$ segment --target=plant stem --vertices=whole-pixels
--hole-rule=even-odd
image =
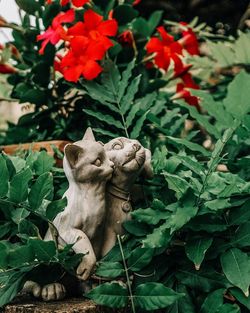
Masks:
[[[127,267],[125,258],[122,246],[121,240],[119,235],[117,235],[117,237],[121,254],[123,262],[125,273],[127,281],[129,294],[129,298],[131,302],[132,310],[133,313],[136,313],[136,311],[133,296],[131,285],[130,279],[129,278],[128,267]]]

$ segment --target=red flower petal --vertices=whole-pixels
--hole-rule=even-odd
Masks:
[[[65,12],[62,12],[60,13],[53,19],[52,24],[52,28],[54,29],[56,28],[63,23],[70,23],[74,21],[75,17],[75,13],[73,9],[71,9]]]
[[[77,23],[68,29],[68,35],[77,36],[82,36],[86,35],[86,28],[84,23],[82,22],[77,22]]]
[[[163,45],[162,43],[158,38],[154,37],[150,39],[146,46],[147,53],[152,53],[157,52],[162,50],[164,46]]]
[[[77,7],[79,7],[83,6],[90,1],[88,0],[72,0],[72,4]]]
[[[115,36],[118,30],[118,25],[117,21],[113,19],[114,20],[110,20],[104,21],[99,25],[97,29],[102,35],[107,36]]]
[[[174,38],[173,36],[168,34],[163,26],[161,26],[157,28],[157,31],[160,33],[163,43],[166,45],[170,44],[174,42]]]
[[[91,80],[95,78],[101,73],[103,69],[102,68],[97,62],[90,60],[89,60],[84,67],[82,71],[83,76],[88,80]]]
[[[84,14],[84,19],[86,26],[86,27],[89,31],[92,30],[96,29],[101,22],[103,21],[103,17],[100,15],[96,13],[92,10],[87,10]]]
[[[75,82],[77,82],[79,79],[82,73],[83,67],[82,65],[78,65],[70,67],[63,71],[64,78],[68,81]]]

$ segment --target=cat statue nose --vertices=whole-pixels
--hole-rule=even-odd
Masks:
[[[132,147],[133,145],[133,148],[136,152],[140,150],[141,146],[139,143],[133,143]]]
[[[111,168],[114,168],[114,162],[110,161],[109,163]]]

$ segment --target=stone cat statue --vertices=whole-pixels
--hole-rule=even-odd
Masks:
[[[130,213],[132,209],[130,195],[135,181],[140,174],[144,174],[146,178],[152,178],[153,172],[151,165],[151,152],[143,147],[137,140],[134,140],[123,137],[115,138],[103,146],[109,159],[114,163],[114,170],[111,181],[107,183],[106,198],[106,212],[105,232],[102,252],[102,256],[106,255],[116,243],[117,235],[122,235],[124,232],[122,225],[123,222],[130,219]]]
[[[77,253],[83,253],[84,255],[76,271],[77,275],[80,280],[87,280],[96,264],[96,260],[100,258],[103,245],[103,241],[106,211],[105,197],[106,183],[111,178],[114,164],[108,158],[105,152],[103,145],[95,140],[92,130],[88,128],[82,140],[72,144],[68,144],[65,148],[65,154],[63,162],[65,174],[69,182],[69,187],[65,194],[68,201],[67,206],[64,211],[58,214],[53,222],[58,231],[59,235],[58,241],[60,245],[73,244],[73,250]],[[45,301],[58,299],[62,299],[65,295],[65,289],[63,285],[59,283],[49,284],[41,288],[39,285],[32,282],[27,282],[23,290],[31,292],[34,296],[38,297],[42,296]],[[44,240],[53,240],[52,235],[49,230],[45,236]]]

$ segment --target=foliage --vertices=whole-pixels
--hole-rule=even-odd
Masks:
[[[133,204],[132,220],[125,223],[126,235],[117,239],[118,243],[98,264],[95,274],[105,281],[85,295],[100,304],[114,308],[123,308],[128,312],[141,312],[158,310],[165,313],[248,312],[250,308],[249,296],[250,268],[250,215],[249,211],[250,197],[249,144],[250,124],[249,57],[248,53],[249,33],[239,33],[237,38],[214,35],[207,26],[195,19],[188,24],[162,20],[162,12],[153,12],[149,20],[139,16],[134,1],[86,1],[74,9],[75,18],[58,22],[58,14],[69,12],[71,1],[49,1],[21,0],[17,2],[23,13],[22,25],[4,24],[13,29],[14,42],[0,48],[2,69],[8,70],[8,83],[12,85],[11,96],[23,103],[34,103],[34,112],[23,116],[16,125],[10,125],[5,135],[0,139],[4,144],[54,139],[78,140],[87,126],[92,126],[99,140],[106,142],[116,136],[135,138],[152,151],[152,160],[155,176],[151,181],[139,181],[143,189],[143,198]],[[57,244],[57,231],[53,225],[53,218],[67,205],[62,196],[67,186],[63,171],[55,167],[53,159],[44,151],[25,153],[21,151],[17,156],[0,155],[0,281],[0,306],[4,305],[14,297],[27,279],[44,278],[49,270],[52,282],[68,272],[72,275],[82,255],[73,255],[70,246],[60,249]],[[77,22],[83,27],[88,49],[97,44],[86,30],[85,14],[90,9],[101,22],[95,27],[101,38],[101,57],[95,58],[99,71],[94,70],[95,80],[80,72],[75,73],[77,62],[69,62],[78,79],[70,79],[59,65],[62,51],[75,53],[70,32]],[[111,22],[119,25],[115,36],[101,33],[98,25]],[[60,34],[61,41],[51,37],[42,48],[37,39],[45,40],[52,30],[53,36]],[[49,227],[55,240],[47,242],[41,240]],[[50,282],[45,279],[41,280],[41,286]],[[35,27],[30,20],[30,14],[35,21]],[[199,42],[206,48],[203,54]],[[82,58],[86,51],[81,47]]]

